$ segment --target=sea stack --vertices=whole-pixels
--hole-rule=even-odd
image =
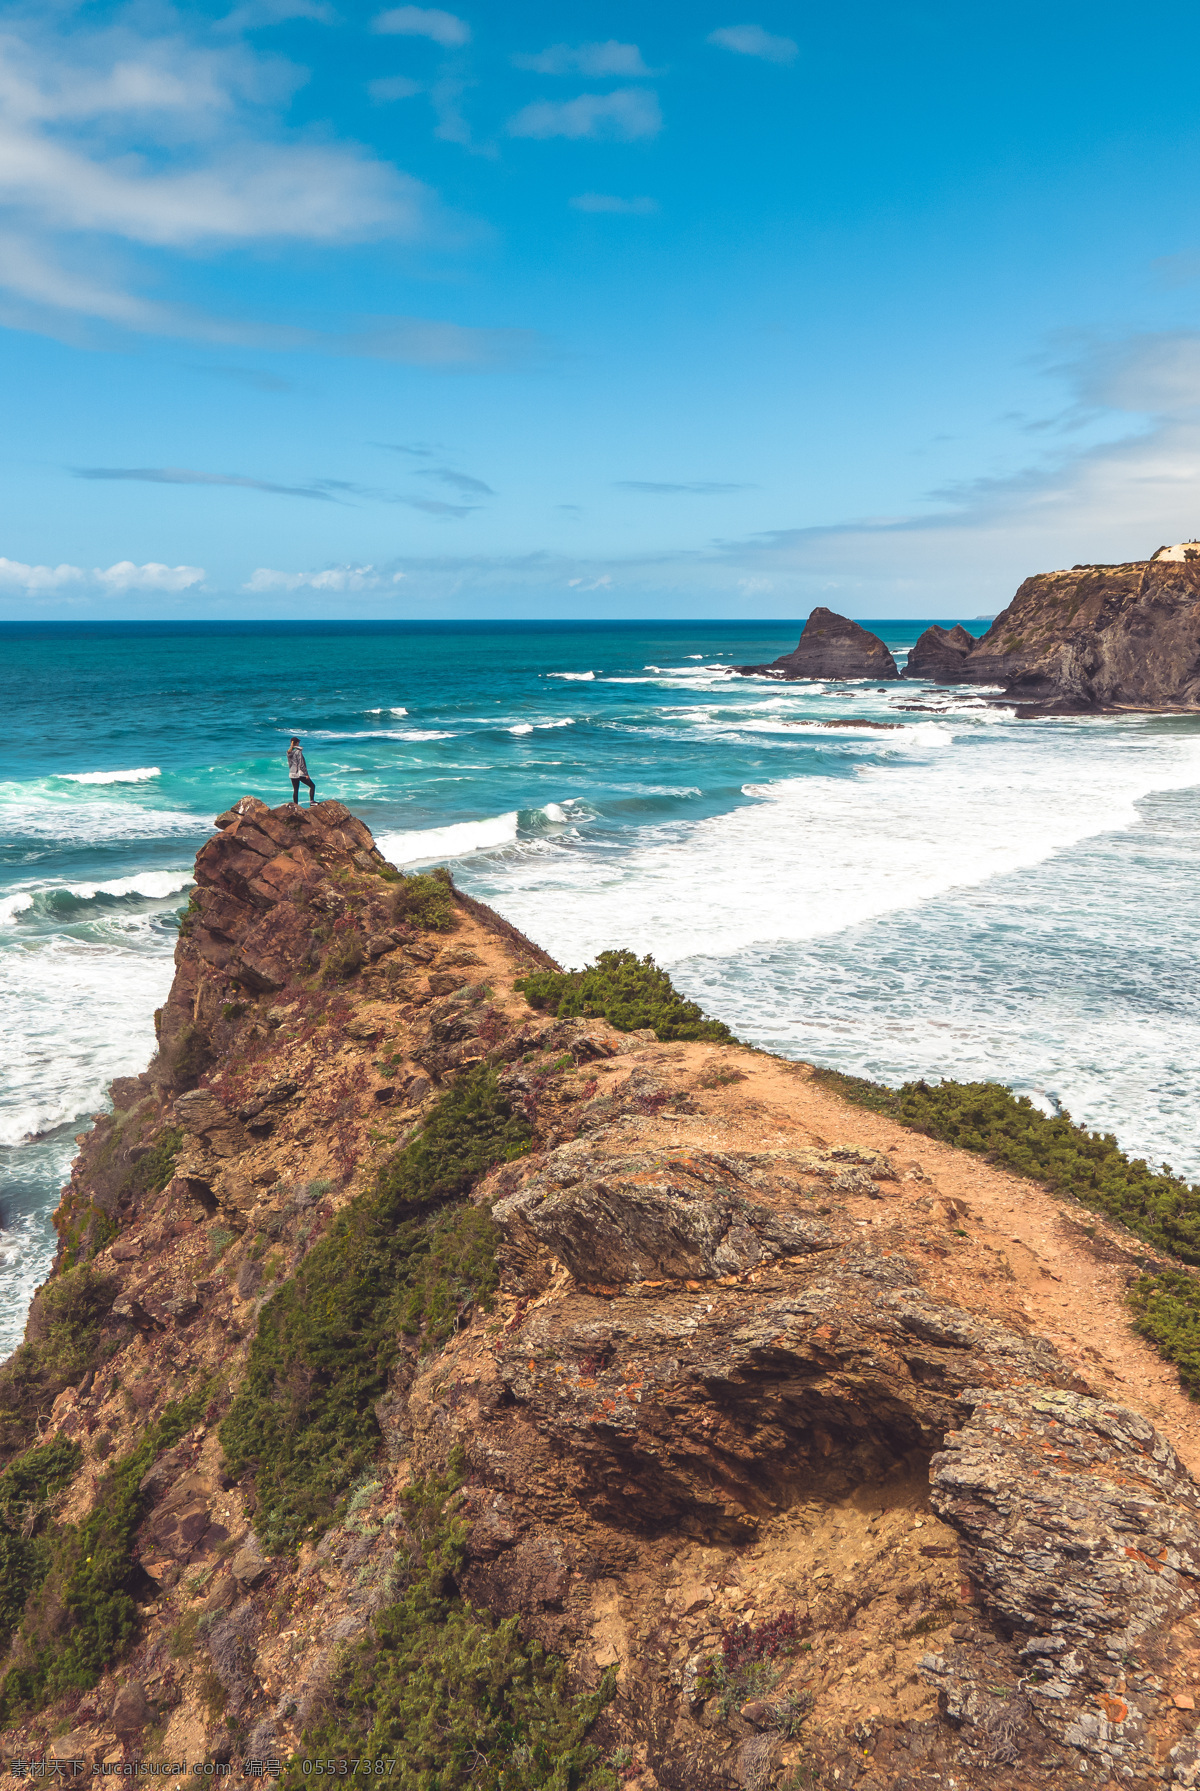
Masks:
[[[902,675],[907,678],[924,679],[946,683],[964,681],[963,664],[965,658],[975,645],[975,638],[959,623],[948,629],[935,624],[927,628],[914,645]]]
[[[742,675],[766,675],[785,681],[806,680],[894,680],[899,676],[894,658],[881,639],[858,624],[823,607],[817,607],[811,612],[795,650],[767,664],[731,668]]]

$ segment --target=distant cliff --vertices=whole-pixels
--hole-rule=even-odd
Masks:
[[[1082,565],[1029,578],[1020,587],[1013,600],[955,669],[933,674],[944,680],[1003,686],[1006,695],[1038,706],[1077,712],[1100,709],[1200,709],[1200,544],[1185,543],[1161,549],[1148,560],[1112,565]]]
[[[733,667],[734,671],[744,676],[765,675],[787,681],[810,680],[892,680],[899,676],[894,659],[883,640],[849,619],[818,605],[809,616],[797,646],[793,651],[765,664]]]

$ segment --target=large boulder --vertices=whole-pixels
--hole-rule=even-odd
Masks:
[[[950,629],[934,624],[925,630],[912,648],[902,675],[907,678],[924,679],[945,683],[966,681],[963,667],[965,658],[975,645],[975,638],[959,623]]]
[[[858,624],[823,607],[817,607],[809,615],[796,650],[766,664],[731,668],[741,675],[767,675],[786,681],[805,680],[893,680],[899,676],[894,658],[882,640]]]

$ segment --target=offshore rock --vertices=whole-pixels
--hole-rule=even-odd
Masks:
[[[741,675],[764,675],[786,680],[892,680],[898,677],[895,660],[881,639],[855,622],[823,607],[817,607],[811,612],[795,650],[767,664],[731,668]]]
[[[977,640],[959,623],[948,629],[934,624],[924,631],[909,654],[902,676],[948,683],[964,681],[963,665],[966,655],[973,650]]]
[[[1052,711],[1075,712],[1130,709],[1195,710],[1200,707],[1200,548],[1187,544],[1159,550],[1153,559],[1112,566],[1081,566],[1029,578],[966,657],[961,676],[968,682],[1002,685],[1006,696]]]

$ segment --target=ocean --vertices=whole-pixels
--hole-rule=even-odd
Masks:
[[[54,1254],[51,1215],[76,1145],[113,1076],[143,1069],[153,1050],[153,1012],[169,989],[177,918],[187,899],[192,861],[216,814],[246,792],[276,803],[291,797],[283,759],[290,734],[301,735],[318,792],[350,804],[398,864],[450,863],[458,879],[570,966],[614,945],[652,953],[682,988],[751,1043],[894,1083],[915,1076],[991,1077],[1117,1137],[1125,1149],[1200,1176],[1200,1008],[1195,890],[1200,860],[1200,719],[1119,717],[1022,721],[973,692],[906,682],[786,686],[734,677],[730,665],[765,661],[796,645],[801,623],[373,623],[0,625],[7,751],[0,800],[0,1358],[19,1341],[28,1301]],[[901,658],[926,621],[868,622]]]

